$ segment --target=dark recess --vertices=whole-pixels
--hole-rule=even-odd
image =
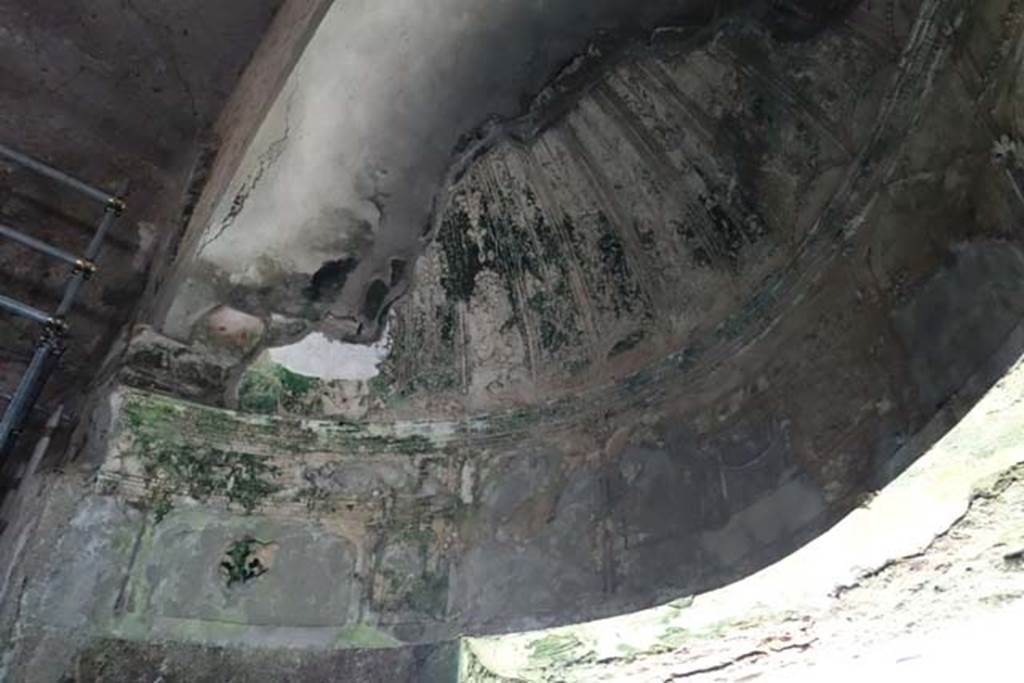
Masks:
[[[845,18],[863,0],[772,0],[765,21],[772,33],[777,39],[787,41],[801,41],[810,39],[829,26]]]
[[[323,266],[314,274],[305,292],[307,298],[313,301],[319,301],[337,296],[342,290],[349,276],[357,267],[359,260],[355,258],[347,258],[338,260],[325,262]]]
[[[383,312],[382,308],[385,300],[391,289],[381,280],[374,280],[369,287],[364,303],[363,314],[367,321],[377,321]]]

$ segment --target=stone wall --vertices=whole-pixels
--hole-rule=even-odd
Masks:
[[[1024,350],[1021,156],[1020,9],[1010,0],[967,6],[951,0],[845,5],[815,32],[778,14],[739,13],[707,29],[658,30],[649,40],[593,49],[554,80],[522,117],[492,123],[466,139],[434,215],[423,255],[379,275],[388,288],[394,272],[411,276],[409,294],[393,304],[385,296],[367,317],[391,322],[395,343],[383,373],[361,389],[365,410],[359,419],[329,418],[321,407],[332,383],[277,371],[271,399],[238,413],[246,371],[263,346],[304,333],[319,315],[285,287],[263,292],[297,309],[296,318],[252,310],[255,332],[222,344],[205,336],[201,311],[187,326],[189,341],[142,330],[97,432],[107,436],[94,464],[99,475],[43,534],[59,539],[52,548],[31,550],[54,567],[42,581],[24,576],[17,665],[41,655],[54,634],[91,623],[89,637],[199,642],[219,646],[330,648],[386,647],[542,627],[629,612],[731,583],[787,555],[837,521],[921,454],[938,436],[935,419],[971,405]],[[181,290],[182,306],[224,304]]]
[[[1023,312],[1017,292],[1024,258],[1012,227],[1022,209],[1006,159],[992,156],[1001,131],[1014,138],[1013,92],[988,87],[971,120],[958,60],[986,17],[934,2],[898,33],[875,33],[886,13],[864,5],[835,28],[806,40],[786,41],[752,18],[736,18],[709,34],[660,32],[652,45],[630,47],[569,70],[542,95],[528,115],[488,131],[439,204],[435,239],[416,266],[413,291],[393,309],[395,344],[383,375],[366,386],[367,415],[355,424],[323,419],[307,396],[330,383],[285,375],[267,415],[238,414],[133,390],[116,394],[116,435],[101,473],[101,492],[146,504],[168,518],[144,532],[144,549],[186,544],[171,554],[209,558],[255,523],[313,550],[325,528],[338,538],[336,564],[348,579],[337,600],[316,603],[317,625],[339,629],[364,622],[401,641],[420,642],[456,633],[511,630],[621,612],[722,585],[771,562],[821,531],[897,470],[890,459],[971,381],[976,392],[1001,374]],[[179,506],[179,497],[267,518],[200,513]],[[216,528],[193,539],[184,528]]]

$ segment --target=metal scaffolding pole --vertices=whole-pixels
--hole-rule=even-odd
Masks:
[[[8,448],[13,445],[13,436],[19,428],[24,414],[29,410],[36,396],[37,389],[41,389],[40,381],[52,353],[59,348],[59,340],[44,338],[37,346],[29,366],[22,378],[0,422],[0,455],[5,455]]]
[[[124,207],[121,198],[96,188],[66,173],[1,144],[0,145],[0,157],[26,168],[75,190],[99,202],[116,207]]]
[[[120,209],[108,204],[98,228],[84,255],[85,261],[91,264],[95,263],[103,244],[104,240],[120,213]],[[56,313],[56,317],[62,319],[68,314],[76,299],[82,284],[91,276],[92,271],[79,268],[75,270],[66,288],[62,299]]]
[[[46,327],[34,351],[30,362],[0,421],[0,456],[5,455],[13,445],[14,438],[26,414],[30,411],[46,380],[52,361],[63,352],[67,328],[65,318],[70,312],[84,283],[96,269],[94,265],[108,233],[125,207],[122,197],[127,190],[125,183],[116,196],[97,189],[65,173],[0,144],[0,158],[4,158],[72,188],[104,204],[104,214],[82,258],[0,224],[0,236],[75,266],[66,285],[57,311],[52,315],[0,294],[0,309],[32,320]]]
[[[6,225],[0,224],[0,238],[4,238],[78,268],[92,270],[92,264],[86,260],[40,240],[34,238]]]
[[[54,317],[42,311],[31,306],[5,296],[0,295],[0,309],[4,310],[15,315],[26,318],[40,324],[47,325],[57,322]]]

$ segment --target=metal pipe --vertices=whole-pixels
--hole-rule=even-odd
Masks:
[[[16,390],[13,398],[7,408],[0,423],[0,456],[6,455],[6,453],[13,444],[12,436],[19,426],[23,415],[31,399],[51,353],[54,349],[54,341],[45,338],[37,346],[30,364]]]
[[[104,215],[92,240],[86,249],[85,258],[89,263],[95,263],[106,236],[116,220],[120,212],[117,208],[107,205]],[[68,283],[55,315],[59,319],[64,318],[70,311],[78,295],[80,288],[89,275],[89,273],[80,269],[75,271]]]
[[[122,200],[118,197],[98,189],[70,175],[1,144],[0,145],[0,156],[10,161],[67,186],[99,202],[114,207],[123,206]]]
[[[89,273],[81,268],[76,268],[66,287],[56,315],[52,316],[30,309],[43,317],[47,328],[36,348],[29,366],[0,422],[0,459],[13,449],[13,436],[20,426],[24,413],[31,409],[47,378],[49,361],[52,355],[61,353],[62,341],[66,332],[66,326],[63,321],[73,305]],[[94,263],[112,226],[125,207],[122,199],[106,203],[104,215],[85,253],[85,259],[90,263]],[[122,183],[119,192],[123,195],[127,190],[127,183]],[[17,302],[0,296],[0,303],[7,301],[20,306]]]
[[[38,309],[5,296],[0,295],[0,309],[5,310],[16,315],[27,318],[42,325],[51,325],[57,322],[56,318]]]
[[[78,257],[64,250],[20,232],[6,225],[0,224],[0,238],[5,238],[58,260],[62,261],[77,268],[81,268],[90,271],[94,270],[93,264],[86,259]]]
[[[88,245],[84,254],[87,259],[95,261],[98,256],[108,232],[112,227],[117,218],[121,215],[126,207],[122,200],[117,200],[122,203],[118,205],[106,205],[104,216],[101,221],[97,231]],[[121,183],[119,187],[120,195],[123,196],[127,190],[127,183]]]

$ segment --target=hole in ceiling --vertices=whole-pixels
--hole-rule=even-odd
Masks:
[[[314,332],[295,344],[288,346],[269,349],[270,360],[297,374],[329,381],[336,380],[365,381],[373,378],[380,374],[379,366],[389,355],[392,343],[388,327],[386,327],[380,340],[371,345],[351,344],[330,339],[320,332]]]

